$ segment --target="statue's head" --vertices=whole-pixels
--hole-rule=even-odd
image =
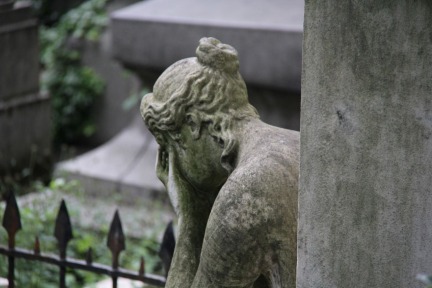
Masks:
[[[213,38],[202,38],[196,51],[197,57],[180,60],[171,66],[159,77],[154,86],[154,91],[144,96],[141,105],[141,113],[146,124],[155,137],[162,148],[177,143],[181,147],[184,142],[184,128],[189,127],[193,139],[198,144],[204,133],[210,136],[216,145],[220,148],[219,163],[229,174],[233,168],[230,162],[236,149],[237,142],[232,132],[232,128],[236,121],[240,121],[249,118],[259,118],[256,110],[248,101],[246,85],[239,72],[239,62],[236,49]],[[210,147],[208,153],[215,153],[214,149]],[[205,146],[202,151],[207,151]]]

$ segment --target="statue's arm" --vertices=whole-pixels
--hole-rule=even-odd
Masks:
[[[199,260],[205,229],[212,204],[197,191],[182,177],[177,168],[176,161],[176,155],[171,151],[160,150],[158,158],[157,169],[158,176],[167,189],[172,203],[178,216],[178,228],[177,241],[171,266],[166,285],[167,288],[177,287],[182,288],[190,288],[198,268]]]
[[[196,288],[208,287],[209,288],[220,288],[224,287],[237,288],[245,288],[253,287],[254,282],[261,274],[264,268],[264,251],[260,237],[264,236],[265,232],[256,230],[262,225],[254,221],[262,221],[259,219],[253,219],[250,203],[243,202],[239,195],[244,195],[250,191],[243,191],[244,186],[231,182],[224,185],[214,205],[210,216],[207,225],[198,269],[191,287]]]

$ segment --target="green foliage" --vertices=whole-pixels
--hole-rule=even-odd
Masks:
[[[59,32],[75,38],[82,38],[93,41],[97,40],[104,28],[106,27],[108,20],[106,9],[107,0],[90,0],[85,2],[78,7],[67,12],[61,19],[56,28]]]
[[[56,239],[53,235],[55,222],[60,203],[51,199],[36,199],[24,205],[19,204],[23,229],[18,232],[16,239],[18,247],[33,250],[35,236],[39,236],[41,251],[43,253],[58,254]],[[84,259],[89,248],[92,248],[94,262],[111,265],[111,255],[109,250],[106,246],[108,226],[98,232],[79,227],[74,221],[79,212],[68,206],[69,213],[73,224],[73,238],[69,243],[67,253],[68,257]],[[16,287],[49,288],[54,288],[58,287],[59,268],[53,265],[20,259],[16,259]],[[144,257],[146,261],[146,271],[152,273],[161,273],[161,264],[157,254],[159,244],[157,244],[156,236],[141,240],[127,238],[126,249],[121,255],[120,263],[123,268],[138,271],[140,256]],[[68,270],[66,281],[69,288],[81,288],[96,282],[107,276],[77,270]],[[49,187],[54,195],[59,192],[76,195],[83,197],[85,192],[77,181],[66,181],[62,178],[51,181]],[[0,254],[0,276],[7,276],[7,258]],[[7,241],[7,235],[4,229],[0,227],[0,244],[5,245]],[[3,202],[0,208],[0,217],[3,216],[5,206]],[[46,190],[45,186],[39,189]]]
[[[53,107],[54,135],[56,143],[73,143],[83,138],[91,136],[95,132],[96,128],[92,119],[92,111],[96,98],[103,93],[105,82],[90,68],[81,65],[80,52],[72,48],[74,42],[84,40],[93,41],[97,40],[107,23],[107,17],[105,8],[106,0],[90,0],[65,14],[57,25],[51,28],[43,27],[40,30],[41,54],[41,61],[44,66],[45,70],[42,76],[42,88],[50,93]]]

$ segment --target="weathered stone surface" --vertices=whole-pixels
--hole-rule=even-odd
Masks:
[[[141,106],[142,117],[160,145],[157,166],[157,175],[166,187],[179,218],[178,240],[166,287],[295,287],[296,251],[297,191],[299,155],[299,132],[278,128],[261,122],[254,107],[249,104],[245,84],[239,72],[239,61],[235,49],[212,38],[202,38],[196,51],[197,57],[184,59],[170,66],[156,82],[153,93],[144,96]]]
[[[304,56],[303,71],[301,131],[301,171],[299,201],[298,288],[332,287],[380,288],[425,287],[414,278],[420,272],[431,273],[432,261],[432,109],[432,3],[428,1],[308,1],[305,6]]]

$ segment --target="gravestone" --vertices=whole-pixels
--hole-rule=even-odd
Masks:
[[[335,1],[315,1],[307,0],[305,4],[304,56],[303,63],[301,135],[301,169],[300,174],[297,288],[335,287],[380,288],[425,287],[414,278],[419,272],[432,273],[432,37],[432,1]]]

